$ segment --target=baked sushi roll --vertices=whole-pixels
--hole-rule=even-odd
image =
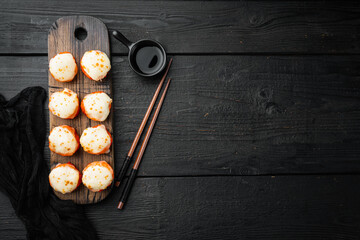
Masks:
[[[74,128],[71,127],[66,125],[62,125],[52,129],[49,136],[49,147],[51,151],[60,155],[65,156],[71,156],[78,150],[79,146],[79,138]]]
[[[82,71],[88,78],[92,80],[99,81],[105,78],[108,72],[111,68],[111,66],[110,61],[108,57],[104,52],[97,50],[86,51],[82,58],[80,64]]]
[[[84,168],[82,176],[82,181],[83,183],[90,191],[95,192],[99,192],[105,189],[109,186],[110,186],[114,178],[114,173],[112,168],[107,162],[103,161],[97,161],[89,164]]]
[[[104,125],[96,125],[98,126],[86,128],[83,132],[80,138],[80,143],[84,150],[85,151],[91,154],[100,155],[98,154],[109,153],[110,151],[110,147],[112,143],[112,138],[110,133],[109,133]]]
[[[110,112],[112,100],[107,94],[101,91],[97,91],[99,92],[94,92],[90,94],[87,94],[83,99],[81,103],[81,108],[83,113],[89,118],[95,121],[105,121],[107,118]]]
[[[79,101],[78,97],[76,93],[69,89],[66,88],[62,91],[55,92],[50,96],[49,101],[49,109],[51,113],[61,118],[66,119],[72,119],[76,117],[78,115],[79,111]]]
[[[60,192],[63,194],[70,193],[72,192],[80,185],[81,181],[81,174],[78,170],[73,164],[69,163],[64,163],[66,164],[57,164],[55,168],[50,172],[49,177],[49,181],[50,185],[55,191]]]
[[[60,82],[68,82],[73,80],[76,75],[78,71],[77,65],[75,59],[71,53],[67,52],[62,52],[50,59],[49,64],[49,71],[51,75],[52,75],[54,79]]]

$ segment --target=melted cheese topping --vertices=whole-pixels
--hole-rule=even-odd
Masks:
[[[70,156],[74,154],[77,150],[79,146],[78,140],[75,136],[73,132],[69,131],[71,130],[76,131],[74,129],[65,125],[62,126],[59,126],[52,129],[49,136],[49,144],[50,150],[61,155],[66,156]]]
[[[110,61],[108,57],[105,53],[98,50],[93,50],[89,51],[86,51],[81,60],[81,68],[85,75],[91,79],[97,81],[101,80],[106,77],[106,76],[108,72],[111,68]]]
[[[75,117],[77,114],[78,109],[79,111],[79,101],[76,93],[72,91],[69,89],[65,88],[64,90],[60,92],[56,92],[51,95],[49,99],[49,110],[55,115],[61,118],[67,119],[71,118],[71,119]]]
[[[80,138],[80,143],[84,150],[85,151],[92,154],[96,154],[107,153],[110,151],[109,149],[111,145],[112,140],[104,125],[98,125],[98,126],[87,128],[84,130]]]
[[[82,180],[84,185],[91,190],[91,191],[96,192],[106,189],[112,182],[114,178],[114,175],[113,170],[109,164],[104,161],[99,161],[101,162],[93,162],[88,165],[83,171],[83,175]]]
[[[56,191],[60,192],[64,194],[69,193],[75,190],[77,187],[79,183],[80,177],[80,173],[73,165],[69,164],[58,164],[51,172],[49,175],[49,181],[52,188]]]
[[[67,82],[73,80],[77,73],[77,66],[74,58],[72,54],[71,53],[63,52],[65,53],[60,53],[53,57],[49,62],[49,70],[52,76],[57,80],[61,82]]]
[[[96,93],[92,93],[85,96],[82,102],[82,109],[86,116],[91,119],[97,121],[104,121],[109,116],[112,100],[106,93],[102,92],[94,92]]]

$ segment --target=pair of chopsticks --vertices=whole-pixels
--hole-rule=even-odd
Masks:
[[[136,177],[137,171],[149,140],[151,134],[156,121],[163,103],[165,96],[169,86],[171,79],[169,78],[161,97],[158,104],[142,144],[132,169],[128,180],[121,195],[117,208],[120,210],[123,208],[126,201],[128,197],[133,184]],[[125,176],[133,155],[141,135],[144,129],[148,119],[154,106],[161,89],[169,70],[172,63],[172,59],[170,59],[166,70],[158,86],[147,110],[140,126],[127,155],[119,172],[116,177],[115,182],[115,186],[119,187],[123,180]]]

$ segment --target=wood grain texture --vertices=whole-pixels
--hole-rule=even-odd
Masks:
[[[1,2],[0,22],[0,93],[9,99],[26,87],[37,85],[48,88],[47,32],[50,26],[58,18],[70,15],[91,15],[103,21],[110,30],[118,29],[132,40],[148,38],[160,41],[174,58],[174,63],[169,75],[173,80],[147,149],[126,209],[120,212],[115,209],[122,189],[113,192],[102,202],[83,206],[101,239],[222,239],[300,239],[360,239],[360,194],[358,185],[360,181],[360,58],[360,6],[358,1],[247,1],[175,1],[65,0],[61,1],[49,0],[24,1],[13,0]],[[127,49],[110,37],[112,58],[115,165],[121,166],[158,82],[141,78],[131,71],[126,60]],[[25,239],[26,231],[5,196],[0,193],[0,239]],[[50,160],[50,152],[45,145],[45,159]]]
[[[66,83],[56,81],[48,72],[49,96],[56,91],[61,91],[65,87],[70,89],[77,93],[80,101],[84,98],[85,95],[96,91],[102,91],[108,94],[112,99],[112,80],[109,74],[105,79],[99,82],[91,80],[84,75],[80,68],[80,62],[81,58],[86,51],[93,50],[99,50],[105,52],[111,58],[107,27],[99,20],[95,18],[86,16],[72,16],[59,19],[54,23],[49,32],[48,39],[48,61],[57,54],[61,52],[68,52],[72,53],[76,60],[79,70],[77,75],[73,81]],[[107,161],[114,169],[114,143],[110,149],[110,154],[94,155],[87,153],[80,147],[78,151],[72,156],[66,157],[51,152],[50,157],[50,162],[53,167],[59,163],[64,163],[71,162],[81,171],[90,163],[96,161]],[[75,128],[80,137],[84,129],[95,126],[100,124],[104,124],[110,133],[113,134],[112,121],[112,112],[105,121],[100,123],[89,119],[82,113],[72,120],[62,119],[49,112],[49,116],[50,130],[57,126],[64,125],[68,125]],[[80,185],[77,190],[69,194],[55,193],[60,199],[70,199],[77,203],[82,204],[95,203],[105,198],[111,192],[111,187],[99,193],[94,193],[87,189],[84,185]],[[87,38],[81,41],[75,37],[75,29],[81,27],[87,31]]]
[[[74,1],[68,0],[61,1],[51,0],[26,1],[16,0],[3,2],[0,14],[0,53],[47,53],[46,42],[46,33],[50,25],[58,18],[69,15],[91,15],[100,19],[107,25],[110,30],[117,29],[134,41],[143,38],[155,39],[163,43],[169,53],[173,54],[184,53],[323,53],[331,54],[346,53],[360,53],[360,7],[357,1],[208,1],[127,1],[109,0],[100,2],[93,0]],[[118,54],[125,54],[128,50],[112,38],[112,52]]]
[[[175,56],[173,66],[168,75],[173,79],[139,171],[139,176],[228,175],[350,173],[360,173],[360,151],[358,147],[360,143],[360,59],[356,56],[334,56],[326,58],[319,56]],[[112,68],[114,99],[115,158],[117,167],[121,165],[134,137],[148,105],[159,82],[141,78],[131,71],[125,57],[112,57]],[[9,98],[27,86],[36,85],[47,87],[47,59],[43,57],[0,57],[3,63],[0,67],[0,81],[3,92]],[[46,159],[50,152],[45,148]]]
[[[265,176],[237,177],[137,178],[128,203],[123,211],[116,210],[117,202],[121,191],[115,191],[106,199],[98,204],[86,206],[87,215],[94,224],[101,240],[129,239],[172,239],[176,240],[191,239],[272,239],[276,240],[309,239],[342,239],[353,240],[358,239],[360,232],[360,209],[359,205],[360,197],[360,190],[357,186],[360,182],[360,176],[340,176],[336,175],[322,176]],[[13,215],[9,202],[0,194],[0,229],[2,236],[10,236],[2,239],[23,239],[25,232],[23,227]]]

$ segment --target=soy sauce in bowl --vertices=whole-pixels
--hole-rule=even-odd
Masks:
[[[159,47],[154,41],[143,40],[136,45],[130,55],[130,64],[133,68],[137,72],[147,76],[152,76],[160,72],[164,67],[166,63],[166,56],[164,50]]]
[[[145,77],[149,77],[154,76],[159,73],[165,68],[166,62],[166,52],[162,45],[158,42],[154,40],[144,39],[138,41],[134,43],[128,40],[124,35],[119,32],[115,30],[112,33],[114,37],[125,45],[129,50],[128,56],[130,67],[138,74]]]
[[[143,73],[148,74],[152,74],[158,71],[161,66],[163,59],[161,51],[159,48],[152,46],[149,47],[144,47],[138,50],[135,54],[135,58],[136,64],[139,70]]]

